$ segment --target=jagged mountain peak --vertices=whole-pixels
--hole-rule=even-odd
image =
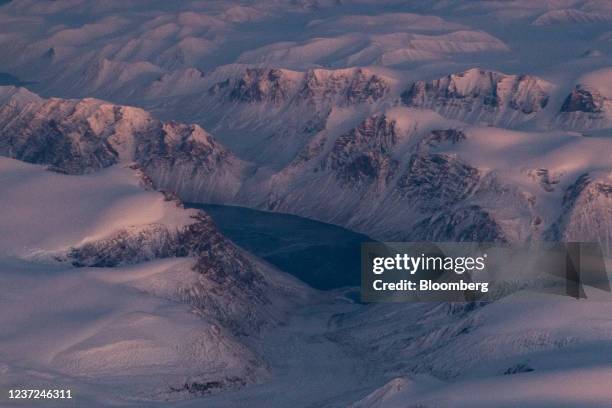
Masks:
[[[229,100],[236,102],[245,102],[252,103],[269,102],[275,104],[279,104],[285,101],[288,97],[292,88],[295,88],[298,80],[302,77],[301,73],[284,69],[270,68],[253,68],[249,67],[236,76],[229,77],[222,81],[218,82],[208,89],[209,95],[226,95]]]
[[[606,254],[612,253],[612,245],[610,240],[612,220],[612,173],[593,172],[580,175],[563,191],[562,210],[558,218],[545,233],[547,239],[572,242],[583,241],[592,241],[601,243]]]
[[[454,73],[432,81],[417,81],[401,95],[402,101],[405,105],[432,109],[449,118],[464,120],[470,122],[493,124],[508,126],[528,120],[548,105],[550,94],[554,90],[554,85],[547,81],[532,75],[509,75],[496,71],[473,68],[463,72]]]
[[[304,83],[300,92],[300,96],[316,103],[317,100],[325,99],[334,100],[341,105],[353,105],[357,103],[368,102],[374,102],[386,96],[390,91],[390,85],[387,79],[380,76],[369,70],[360,68],[354,68],[350,69],[333,70],[319,69],[313,69],[306,72]],[[336,99],[340,96],[340,100]]]
[[[612,127],[612,88],[611,84],[612,72],[612,68],[604,67],[587,73],[578,78],[574,87],[566,97],[556,119],[558,124],[565,128],[579,130],[601,129]]]
[[[163,130],[169,140],[188,140],[209,146],[213,144],[211,135],[206,132],[198,125],[186,125],[173,122],[163,122],[156,119],[146,111],[140,108],[112,104],[98,99],[88,98],[79,100],[55,98],[45,99],[30,96],[31,101],[18,112],[11,108],[11,104],[4,104],[0,116],[0,133],[8,153],[21,159],[18,146],[33,148],[38,144],[41,149],[51,147],[47,143],[66,143],[66,147],[74,153],[82,155],[95,153],[98,148],[105,146],[109,153],[116,156],[116,160],[133,160],[134,151],[129,149],[117,149],[121,145],[130,144],[147,143],[155,133]],[[96,169],[83,167],[81,171],[91,171]],[[49,164],[44,159],[40,159],[41,164]],[[39,162],[36,158],[31,158],[35,162]]]
[[[588,86],[578,84],[570,93],[566,98],[561,108],[561,112],[575,112],[577,111],[595,113],[601,113],[604,106],[605,99],[598,90]]]
[[[30,98],[33,102],[16,109],[9,103],[0,107],[0,154],[33,163],[50,165],[57,170],[72,174],[92,173],[120,162],[138,162],[152,180],[155,187],[182,193],[189,189],[193,194],[204,195],[212,201],[224,201],[236,193],[247,165],[222,146],[208,133],[198,125],[159,121],[143,109],[128,106],[116,105],[92,98],[77,100]],[[225,189],[218,188],[219,183],[225,185]]]
[[[214,84],[209,90],[209,94],[214,95],[225,94],[232,101],[254,103],[268,102],[276,105],[292,102],[296,103],[307,102],[314,103],[318,105],[335,103],[342,105],[351,105],[364,102],[374,102],[384,97],[390,90],[390,79],[364,68],[329,69],[317,68],[307,70],[303,72],[274,68],[247,68],[237,76],[227,78]]]
[[[213,137],[200,126],[196,124],[183,124],[173,121],[168,122],[164,122],[162,126],[165,136],[168,141],[173,143],[182,142],[192,142],[200,144],[207,147],[212,147],[216,144],[213,140]]]
[[[205,127],[213,129],[222,141],[239,155],[247,160],[277,168],[292,161],[303,147],[318,133],[325,130],[336,117],[341,121],[357,121],[364,112],[375,111],[378,106],[391,103],[397,81],[374,70],[362,68],[338,69],[310,69],[302,72],[273,68],[257,68],[237,66],[215,72],[213,85],[208,88],[208,95],[202,99],[201,112],[206,112]],[[232,117],[231,122],[222,119]]]

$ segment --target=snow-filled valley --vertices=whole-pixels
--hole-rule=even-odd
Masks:
[[[481,407],[612,407],[612,306],[610,294],[590,287],[585,300],[517,289],[493,303],[415,303],[363,304],[356,300],[358,276],[359,242],[370,239],[392,241],[596,242],[612,257],[612,2],[605,0],[230,0],[169,2],[160,0],[10,0],[0,4],[0,406],[39,406],[41,401],[8,400],[10,388],[72,388],[74,400],[43,401],[47,406],[305,407],[402,408]]]

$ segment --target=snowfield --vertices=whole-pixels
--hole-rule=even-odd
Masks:
[[[163,195],[152,191],[145,191],[134,171],[128,168],[115,167],[96,173],[79,177],[73,177],[53,172],[45,171],[44,167],[31,165],[2,157],[0,161],[0,169],[3,192],[0,196],[0,203],[4,215],[0,220],[2,256],[16,256],[22,258],[50,258],[55,254],[61,255],[70,248],[105,237],[120,228],[136,225],[160,223],[175,228],[180,228],[192,222],[191,217],[196,212],[177,208],[176,203],[165,199]]]
[[[263,362],[238,340],[213,321],[208,321],[193,313],[191,306],[173,301],[179,288],[195,281],[189,260],[156,261],[136,267],[102,271],[60,267],[2,260],[2,285],[10,294],[0,300],[1,308],[15,312],[2,314],[1,322],[3,326],[1,364],[3,368],[2,387],[7,388],[23,384],[30,386],[77,388],[95,386],[103,397],[109,401],[128,398],[147,399],[164,399],[185,398],[183,386],[189,379],[203,383],[235,379],[236,387],[248,382],[258,381],[267,376]],[[20,299],[30,299],[25,305]]]
[[[239,387],[268,378],[266,362],[239,338],[247,330],[257,336],[258,324],[272,325],[286,318],[282,316],[310,292],[301,284],[241,252],[223,239],[211,223],[207,233],[200,229],[195,238],[204,246],[209,240],[215,245],[204,254],[195,250],[187,253],[178,245],[175,253],[153,252],[152,257],[165,258],[146,261],[149,248],[142,246],[130,253],[122,252],[131,238],[112,238],[118,230],[139,231],[150,225],[161,226],[170,233],[157,237],[171,247],[181,234],[207,222],[198,217],[198,211],[183,209],[178,202],[144,187],[141,173],[121,164],[90,175],[72,176],[49,171],[42,167],[0,157],[1,203],[3,214],[0,223],[0,281],[4,290],[0,300],[1,315],[0,356],[3,389],[25,384],[47,388],[56,386],[95,388],[99,405],[128,399],[161,400],[183,399]],[[241,288],[235,280],[231,290],[224,290],[221,281],[208,281],[200,269],[206,267],[205,256],[214,256],[216,270],[206,274],[225,273],[221,251],[227,251],[233,262],[254,262],[242,266],[244,272],[252,274],[253,287]],[[94,244],[98,256],[124,256],[125,266],[105,268],[74,268],[74,251]],[[206,291],[231,294],[232,290],[243,292],[224,299]],[[249,309],[248,316],[243,314],[242,307]]]

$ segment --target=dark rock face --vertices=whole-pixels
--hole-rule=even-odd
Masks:
[[[239,187],[245,165],[220,145],[213,138],[197,125],[186,125],[173,122],[160,123],[151,131],[138,138],[135,150],[134,157],[145,173],[149,175],[155,188],[172,192],[187,200],[225,201],[231,198]]]
[[[582,194],[589,186],[592,180],[587,172],[578,177],[575,182],[570,185],[564,192],[562,203],[562,211],[558,220],[553,224],[548,232],[548,236],[554,240],[559,240],[562,234],[563,225],[568,221],[566,218],[569,214],[574,206],[576,205]]]
[[[337,138],[330,154],[322,164],[323,168],[332,169],[342,182],[347,185],[368,184],[380,178],[387,179],[392,176],[398,164],[391,156],[392,150],[397,142],[396,122],[388,120],[385,115],[375,115],[365,120],[360,126]]]
[[[42,58],[46,60],[50,60],[50,61],[54,59],[56,55],[56,52],[54,48],[52,47],[51,46],[42,56]]]
[[[410,201],[415,208],[425,212],[443,209],[463,200],[473,193],[480,180],[480,176],[478,170],[462,162],[457,158],[444,154],[421,153],[412,155],[405,173],[399,179],[395,188],[395,193],[399,196]]]
[[[350,84],[347,89],[346,98],[349,105],[370,100],[372,101],[376,101],[384,97],[389,91],[389,87],[383,79],[375,75],[367,77],[362,70],[358,69],[352,79]]]
[[[196,381],[191,378],[189,382],[185,382],[181,387],[171,387],[170,390],[173,393],[185,392],[197,396],[206,396],[222,390],[226,391],[230,389],[236,389],[244,386],[248,383],[245,379],[238,377],[227,377],[220,380],[212,381]]]
[[[138,263],[155,259],[178,257],[196,256],[204,252],[212,244],[212,240],[218,241],[223,238],[217,231],[210,217],[201,212],[194,218],[194,223],[179,229],[173,229],[161,224],[150,224],[138,228],[121,230],[116,232],[110,237],[82,245],[81,247],[73,248],[67,256],[76,267],[114,267]]]
[[[409,106],[431,108],[446,116],[471,120],[485,120],[492,123],[505,120],[497,116],[507,111],[512,112],[519,112],[525,115],[530,115],[539,111],[547,106],[549,99],[549,84],[539,78],[527,75],[514,76],[491,71],[472,69],[461,73],[451,74],[439,79],[431,81],[417,81],[408,89],[402,93],[401,98],[403,104]]]
[[[368,102],[374,102],[386,96],[390,88],[384,79],[376,75],[361,69],[352,69],[333,71],[318,69],[309,70],[304,73],[286,71],[279,69],[248,68],[240,78],[236,79],[229,78],[214,85],[209,89],[209,95],[221,95],[226,94],[230,101],[248,103],[261,103],[265,102],[277,105],[285,103],[302,103],[313,104],[318,106],[336,103],[347,106]]]
[[[118,231],[109,238],[86,244],[78,248],[73,248],[69,254],[69,258],[74,266],[81,267],[114,267],[127,264],[133,264],[150,260],[178,256],[184,252],[180,246],[177,232],[171,231],[162,225],[154,224],[134,231],[124,230]]]
[[[388,84],[380,77],[374,74],[368,73],[361,69],[356,69],[351,72],[347,70],[336,71],[310,70],[306,72],[304,81],[296,98],[299,101],[305,101],[311,103],[316,103],[316,101],[324,101],[331,102],[339,98],[339,104],[348,106],[366,102],[374,102],[382,98],[387,95],[390,89]]]
[[[439,212],[432,216],[427,217],[415,225],[411,233],[406,236],[406,239],[416,239],[430,241],[446,241],[448,240],[468,242],[503,242],[506,240],[503,232],[497,223],[486,210],[477,205],[467,205],[467,206]]]
[[[555,190],[556,186],[559,184],[561,175],[557,173],[554,173],[545,168],[539,168],[532,170],[528,171],[528,175],[534,179],[538,181],[543,190],[547,192],[551,192]]]
[[[219,232],[208,215],[200,213],[196,223],[189,225],[180,238],[185,242],[184,246],[189,252],[197,254],[198,260],[194,267],[195,270],[218,284],[235,284],[239,287],[255,283],[261,277],[254,272],[255,266],[239,249]]]
[[[480,191],[487,192],[491,183],[484,182],[478,169],[470,166],[454,156],[421,150],[410,157],[408,165],[398,180],[391,194],[395,199],[403,202],[412,209],[415,215],[420,214],[412,226],[401,239],[441,241],[505,241],[505,236],[501,228],[487,210],[478,204],[478,199],[475,198]],[[449,137],[451,141],[456,139],[462,132],[446,131],[432,131],[435,141],[442,135]]]
[[[7,111],[11,108],[6,106],[0,109],[0,154],[36,164],[47,164],[60,171],[70,174],[80,174],[95,171],[116,164],[119,160],[119,155],[107,138],[99,137],[87,122],[83,122],[76,125],[65,120],[37,116],[32,112],[23,112],[22,116]],[[120,109],[115,109],[111,112],[117,122],[121,120],[121,114]]]
[[[529,75],[520,75],[513,84],[510,92],[512,96],[509,102],[509,107],[514,110],[519,111],[527,115],[537,112],[545,108],[548,104],[549,100],[549,96],[546,89],[542,85],[537,78]]]
[[[444,130],[434,130],[430,133],[424,137],[420,143],[421,146],[428,148],[440,145],[446,143],[455,144],[460,142],[466,139],[465,133],[459,130],[455,129],[446,129]]]
[[[239,187],[245,164],[226,150],[199,126],[160,121],[153,118],[146,112],[136,108],[112,105],[94,100],[79,101],[51,99],[29,104],[20,109],[8,104],[0,108],[0,154],[32,163],[50,165],[51,169],[69,174],[91,173],[118,163],[136,161],[149,177],[154,187],[174,192],[180,195],[191,193],[187,198],[197,198],[213,202],[223,201],[232,197]]]
[[[246,335],[257,334],[265,327],[276,324],[284,319],[291,301],[297,302],[303,297],[303,293],[290,295],[290,287],[280,287],[270,283],[262,272],[264,268],[220,233],[209,216],[199,211],[193,218],[194,222],[180,229],[171,229],[160,224],[149,225],[133,230],[121,230],[107,238],[92,242],[71,250],[67,258],[76,266],[113,267],[172,257],[195,257],[194,271],[198,273],[197,281],[181,288],[178,295],[181,300],[191,304],[204,315],[212,317],[235,334]]]
[[[233,86],[229,94],[230,100],[250,103],[261,102],[271,102],[277,104],[286,100],[289,91],[290,81],[282,70],[276,69],[247,69],[245,73]],[[230,85],[222,83],[218,86],[222,88]]]
[[[212,172],[219,165],[230,159],[230,154],[226,151],[198,126],[181,124],[174,122],[160,124],[156,132],[142,137],[136,148],[135,159],[145,168],[165,165],[169,166],[184,165],[196,166]]]
[[[511,375],[535,371],[531,366],[526,363],[519,363],[506,369],[503,374],[506,375]]]
[[[577,112],[598,113],[602,113],[605,99],[600,93],[595,90],[590,89],[588,90],[578,85],[566,98],[561,108],[561,112]]]
[[[187,257],[192,256],[198,259],[194,269],[217,283],[225,283],[229,280],[239,280],[245,284],[252,283],[255,278],[252,272],[254,265],[229,241],[218,231],[211,218],[201,210],[194,218],[194,222],[182,228],[173,230],[166,226],[159,224],[153,224],[132,230],[121,230],[115,233],[111,237],[92,242],[71,250],[68,256],[72,263],[78,267],[114,267],[158,259],[174,257]]]
[[[612,245],[610,245],[608,228],[612,220],[612,184],[604,180],[597,179],[592,175],[585,173],[576,179],[574,183],[567,187],[563,196],[561,210],[557,219],[544,234],[545,238],[554,241],[577,241],[600,242],[605,252],[612,253]]]
[[[199,274],[198,283],[183,289],[181,296],[204,314],[214,316],[222,325],[238,335],[259,334],[263,328],[275,325],[284,320],[289,309],[299,302],[308,291],[304,288],[302,293],[293,293],[290,287],[278,286],[267,279],[263,272],[265,267],[249,256],[221,234],[206,214],[200,213],[196,218],[196,222],[187,227],[181,234],[182,246],[197,257],[193,270]]]

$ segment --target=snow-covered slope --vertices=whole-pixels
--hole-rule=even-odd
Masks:
[[[0,219],[0,280],[8,295],[0,299],[1,309],[12,313],[0,313],[2,327],[0,362],[3,386],[16,379],[21,382],[41,381],[53,371],[56,382],[87,384],[91,381],[100,389],[113,389],[107,398],[181,399],[195,395],[202,395],[261,381],[267,377],[266,362],[242,342],[240,335],[260,336],[262,329],[283,322],[292,308],[305,300],[309,293],[305,287],[235,246],[219,233],[209,217],[199,211],[183,209],[177,201],[149,189],[140,172],[120,164],[86,175],[66,175],[48,171],[43,167],[0,157],[0,204],[3,210]]]
[[[374,360],[390,362],[386,373],[392,378],[350,406],[356,408],[396,408],[410,406],[461,407],[516,407],[585,406],[604,407],[612,404],[612,398],[605,385],[611,374],[608,363],[600,358],[610,352],[610,330],[600,322],[609,320],[608,294],[594,290],[588,293],[591,299],[579,302],[572,298],[528,292],[519,292],[491,304],[469,305],[377,305],[365,313],[357,312],[339,317],[336,321],[338,339],[356,344]],[[362,329],[367,320],[368,330]],[[482,392],[486,388],[495,392]],[[377,335],[370,336],[374,329]]]
[[[557,10],[552,10],[545,13],[538,17],[532,24],[542,26],[549,25],[579,23],[604,23],[612,21],[612,13],[591,12],[574,9],[561,9]]]
[[[484,240],[521,241],[547,238],[593,240],[600,242],[610,251],[609,176],[611,169],[608,136],[587,137],[565,132],[520,132],[473,126],[446,119],[428,110],[396,107],[370,117],[345,133],[320,132],[292,163],[266,180],[250,179],[239,193],[237,201],[278,212],[289,212],[346,226],[385,240]]]
[[[238,190],[246,165],[218,144],[210,135],[197,125],[186,125],[173,122],[160,122],[141,109],[115,105],[94,99],[72,100],[38,98],[23,88],[0,87],[0,154],[33,163],[48,164],[57,170],[71,174],[89,173],[119,163],[136,162],[144,169],[157,188],[172,190],[185,196],[190,194],[211,201],[224,201]]]
[[[576,85],[565,99],[558,115],[557,120],[561,127],[582,130],[608,128],[612,127],[612,89],[610,85],[612,82],[612,68],[607,68],[587,73],[579,78]]]
[[[333,37],[316,38],[305,42],[281,42],[268,45],[242,54],[236,61],[240,63],[278,65],[293,67],[313,65],[339,66],[372,65],[393,66],[412,62],[442,59],[454,54],[476,54],[486,52],[501,52],[508,51],[508,47],[500,40],[484,32],[469,30],[460,30],[444,34],[415,34],[402,32],[368,35],[357,33],[344,34]]]
[[[481,123],[508,127],[530,119],[547,106],[554,85],[539,78],[527,75],[507,75],[497,72],[471,69],[464,72],[450,75],[430,82],[418,81],[402,94],[402,100],[405,105],[432,109],[447,117],[474,123]]]
[[[64,255],[72,246],[78,246],[87,241],[101,239],[121,228],[132,226],[159,225],[169,228],[179,229],[191,224],[195,212],[178,209],[175,202],[166,200],[162,194],[144,190],[132,169],[115,166],[96,173],[77,177],[73,177],[44,170],[44,168],[1,157],[2,185],[3,193],[0,198],[3,210],[0,244],[2,256],[15,256],[27,259],[48,254],[47,258]]]
[[[350,121],[354,117],[366,114],[382,104],[389,104],[395,95],[398,80],[392,76],[386,75],[384,71],[358,68],[332,70],[326,69],[314,69],[303,71],[268,68],[251,68],[241,65],[219,68],[200,80],[201,94],[176,95],[162,103],[182,108],[180,118],[199,118],[204,127],[219,136],[219,140],[242,157],[261,166],[278,167],[287,164],[308,141],[321,130],[340,125],[334,122]],[[163,108],[153,97],[149,102],[152,110],[156,112]]]
[[[612,2],[605,0],[470,0],[265,0],[173,1],[0,0],[0,81],[27,87],[0,87],[0,155],[29,162],[0,159],[0,387],[74,388],[80,394],[76,406],[338,407],[591,406],[609,407],[610,304],[520,292],[490,305],[360,305],[339,291],[316,305],[301,302],[311,291],[224,239],[206,215],[179,208],[173,199],[225,203],[301,215],[349,227],[377,238],[402,240],[597,241],[612,254],[612,74]],[[167,402],[207,394],[206,400]]]
[[[20,88],[3,88],[6,102],[0,108],[0,146],[4,154],[71,173],[87,173],[118,163],[136,163],[152,185],[188,201],[233,203],[282,212],[288,212],[352,228],[382,239],[467,240],[500,240],[504,241],[577,238],[601,242],[610,251],[612,217],[608,209],[611,164],[607,135],[584,137],[572,132],[518,132],[489,127],[478,127],[444,117],[426,108],[388,107],[389,95],[399,88],[394,80],[366,70],[312,70],[305,73],[282,70],[248,69],[239,75],[215,83],[206,94],[212,120],[225,124],[215,129],[224,134],[232,133],[229,143],[241,144],[240,153],[257,161],[251,165],[237,158],[198,126],[158,121],[142,109],[111,105],[98,100],[44,100]],[[451,75],[430,84],[416,83],[402,97],[403,105],[429,105],[448,117],[488,121],[527,121],[547,105],[549,84],[536,79],[472,70],[455,78]],[[166,252],[171,249],[157,245],[152,252]],[[591,184],[575,187],[587,178]]]

